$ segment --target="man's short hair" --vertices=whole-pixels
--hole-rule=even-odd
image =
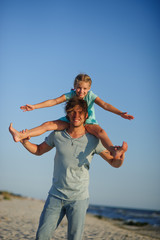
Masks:
[[[86,116],[88,112],[88,108],[87,103],[85,100],[81,99],[76,96],[75,96],[71,98],[66,104],[65,110],[68,116],[68,112],[69,114],[77,104],[79,106],[83,109],[82,110],[85,114]]]

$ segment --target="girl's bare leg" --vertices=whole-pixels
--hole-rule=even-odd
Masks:
[[[15,142],[21,141],[21,140],[26,138],[29,137],[33,137],[41,135],[46,132],[48,131],[57,130],[63,130],[68,127],[68,123],[60,120],[56,120],[54,121],[50,121],[46,122],[39,126],[32,129],[28,130],[25,132],[20,132],[13,128],[12,123],[10,124],[9,129],[10,133],[11,133],[13,138]]]
[[[127,151],[128,146],[126,142],[123,142],[123,145],[121,147],[115,148],[112,143],[107,134],[99,125],[93,124],[86,124],[85,127],[88,132],[94,135],[101,140],[102,143],[105,148],[111,152],[112,156],[114,156],[115,159],[119,159],[122,154],[123,153]]]

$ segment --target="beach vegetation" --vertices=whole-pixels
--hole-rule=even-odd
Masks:
[[[19,194],[15,194],[7,191],[0,191],[0,199],[3,200],[11,200],[13,198],[21,198],[23,197]]]
[[[140,227],[148,225],[148,223],[146,222],[140,222],[132,221],[133,220],[124,222],[125,225],[134,226]]]

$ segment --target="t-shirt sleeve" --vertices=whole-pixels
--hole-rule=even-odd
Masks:
[[[45,142],[51,147],[55,147],[54,140],[55,132],[53,131],[45,138]]]
[[[72,97],[76,95],[75,91],[73,90],[72,90],[69,92],[64,94],[66,98],[66,102],[67,101],[72,98]]]
[[[95,149],[95,153],[94,151],[95,154],[99,154],[105,150],[105,148],[102,144],[100,140],[99,141]]]
[[[89,93],[90,97],[90,101],[94,102],[97,97],[97,95],[91,91]]]

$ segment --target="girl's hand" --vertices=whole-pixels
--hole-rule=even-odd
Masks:
[[[122,112],[120,115],[122,118],[130,120],[134,119],[135,118],[131,115],[127,114],[127,112]]]
[[[21,106],[20,109],[24,111],[22,112],[31,111],[35,109],[34,105],[32,105],[26,104],[25,106]]]

